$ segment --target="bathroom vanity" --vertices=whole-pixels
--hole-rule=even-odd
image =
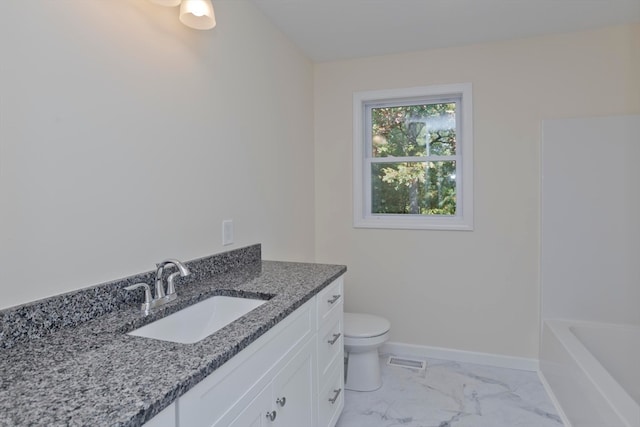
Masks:
[[[145,425],[152,427],[176,427],[180,426],[199,427],[307,426],[330,427],[334,426],[343,408],[344,362],[342,329],[343,309],[343,280],[341,276],[303,305],[187,392]]]
[[[89,425],[172,427],[223,426],[320,426],[334,426],[343,408],[343,280],[345,266],[262,261],[258,245],[203,259],[187,262],[193,276],[177,284],[178,299],[145,316],[139,311],[143,293],[123,291],[124,286],[153,278],[148,273],[22,306],[0,311],[0,358],[0,425],[60,426]],[[215,295],[262,299],[266,302],[206,338],[191,345],[129,335],[134,330]]]

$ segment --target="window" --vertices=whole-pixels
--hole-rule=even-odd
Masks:
[[[369,228],[473,230],[473,177],[472,106],[471,83],[354,93],[354,226]]]

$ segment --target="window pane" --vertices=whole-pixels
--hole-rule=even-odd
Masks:
[[[440,162],[415,162],[375,163],[371,164],[372,214],[404,214],[427,215],[456,215],[456,161],[442,161]]]
[[[385,157],[392,156],[396,157],[440,155],[445,156],[456,155],[456,103],[439,103],[408,106],[371,108],[372,130],[371,151],[373,157]]]

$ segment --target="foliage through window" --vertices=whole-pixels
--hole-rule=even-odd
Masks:
[[[356,93],[354,97],[354,141],[355,225],[363,227],[472,229],[472,167],[470,85],[420,88],[391,91]]]

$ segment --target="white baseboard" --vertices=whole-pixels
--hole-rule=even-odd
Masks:
[[[562,408],[554,393],[543,374],[542,370],[538,370],[538,376],[546,392],[555,408],[565,427],[572,427],[572,425]]]
[[[471,363],[496,367],[529,371],[535,372],[539,371],[539,363],[537,359],[532,359],[494,354],[451,349],[394,342],[386,342],[380,349],[380,353],[390,353],[395,355],[412,356],[419,356],[428,358],[448,360],[465,363]]]

